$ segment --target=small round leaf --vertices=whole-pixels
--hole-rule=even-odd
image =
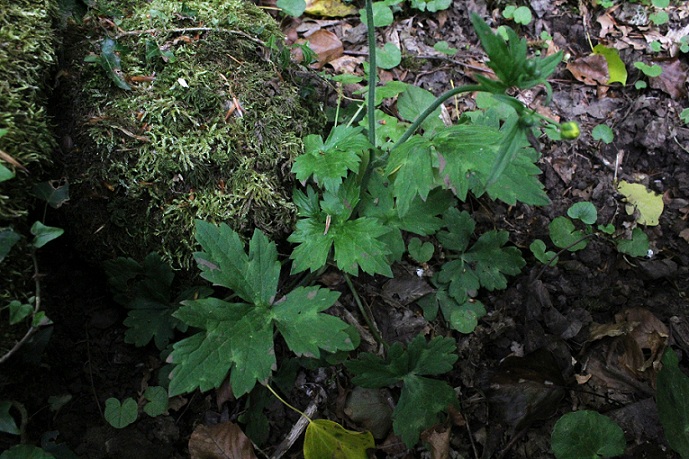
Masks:
[[[581,221],[586,224],[591,225],[595,224],[597,219],[597,211],[595,207],[592,203],[588,202],[579,202],[574,204],[567,210],[567,214],[570,218],[577,219]]]
[[[127,398],[121,403],[115,398],[106,399],[104,416],[111,425],[116,428],[123,428],[131,424],[136,421],[138,413],[138,407],[136,402],[131,398]]]
[[[554,427],[551,438],[551,447],[557,459],[608,458],[623,455],[626,444],[623,431],[613,420],[595,411],[588,411],[584,410],[566,414],[559,419]]]

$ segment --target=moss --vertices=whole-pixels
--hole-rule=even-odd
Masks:
[[[55,8],[53,2],[45,0],[0,0],[0,129],[7,129],[9,133],[0,139],[0,148],[24,166],[29,174],[18,170],[16,178],[0,184],[0,227],[10,224],[22,226],[22,217],[26,215],[31,202],[30,193],[30,179],[39,176],[48,163],[55,142],[49,126],[46,107],[46,93],[44,89],[49,86],[49,80],[55,59],[54,34],[51,27]]]
[[[275,22],[251,3],[235,0],[171,2],[163,0],[100,3],[84,21],[81,39],[70,45],[74,53],[69,73],[74,79],[68,97],[74,104],[74,139],[77,147],[63,158],[71,178],[71,216],[87,249],[98,259],[123,254],[140,258],[152,250],[158,250],[177,267],[190,267],[193,249],[193,220],[197,218],[230,224],[235,229],[248,235],[256,226],[273,237],[282,237],[292,226],[295,211],[290,201],[292,184],[289,172],[291,163],[302,148],[301,139],[317,122],[299,95],[298,88],[269,58],[269,48],[261,44],[281,35]],[[88,51],[100,53],[100,42],[107,36],[117,39],[122,74],[133,90],[128,91],[118,88],[99,65],[82,63]],[[117,23],[117,28],[103,31],[102,25]],[[101,16],[107,13],[112,23]]]

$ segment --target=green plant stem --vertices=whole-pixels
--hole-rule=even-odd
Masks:
[[[367,111],[368,121],[368,135],[369,141],[373,147],[371,151],[369,161],[373,162],[375,153],[376,143],[375,131],[376,127],[375,116],[375,102],[377,78],[376,45],[374,20],[373,15],[372,0],[366,0],[367,29],[369,53],[368,97]]]
[[[268,383],[266,383],[265,386],[276,398],[286,406],[302,416],[310,422],[312,422],[312,421],[309,416],[308,416],[303,412],[294,407],[288,403],[276,393]]]
[[[352,282],[350,277],[347,273],[343,273],[345,280],[362,315],[371,333],[375,340],[385,348],[388,349],[388,343],[383,340],[374,324],[372,319],[363,304]]]
[[[437,98],[435,100],[432,104],[417,117],[413,123],[405,132],[399,140],[394,144],[390,150],[391,151],[398,147],[411,137],[424,121],[429,116],[443,103],[447,100],[459,94],[467,92],[483,91],[486,89],[481,85],[465,85],[447,91]]]

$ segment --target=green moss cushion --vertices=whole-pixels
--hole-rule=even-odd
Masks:
[[[242,233],[249,233],[256,227],[276,238],[284,236],[291,228],[294,212],[291,202],[292,183],[289,171],[293,160],[302,148],[301,139],[314,122],[295,86],[278,62],[281,55],[276,44],[283,39],[274,21],[251,3],[235,0],[187,1],[96,2],[98,6],[85,18],[83,32],[72,42],[69,98],[73,105],[72,137],[75,146],[61,158],[67,168],[71,185],[71,216],[88,250],[104,259],[118,254],[140,258],[155,249],[180,268],[192,265],[194,218],[226,223]]]

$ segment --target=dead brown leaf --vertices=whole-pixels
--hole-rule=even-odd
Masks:
[[[320,69],[327,63],[336,59],[343,55],[343,45],[339,38],[332,32],[322,29],[320,29],[302,39],[298,39],[296,43],[304,43],[308,42],[309,47],[317,56],[317,62],[310,66],[315,69]],[[300,48],[293,48],[293,58],[300,63],[303,59],[303,54]]]
[[[421,439],[429,444],[431,452],[431,459],[449,459],[450,435],[450,429],[440,426],[435,426],[423,432],[421,436]]]
[[[609,73],[606,59],[601,55],[593,54],[591,55],[576,59],[567,63],[567,68],[573,75],[576,79],[587,85],[593,86],[606,85],[609,79]]]
[[[649,83],[652,88],[661,90],[669,94],[672,99],[681,99],[687,95],[686,84],[688,79],[686,66],[676,58],[669,61],[658,62],[662,69],[662,73],[658,77],[650,78]]]
[[[189,441],[189,451],[191,459],[257,459],[251,442],[236,424],[230,422],[226,422],[212,426],[199,425],[193,432]]]

